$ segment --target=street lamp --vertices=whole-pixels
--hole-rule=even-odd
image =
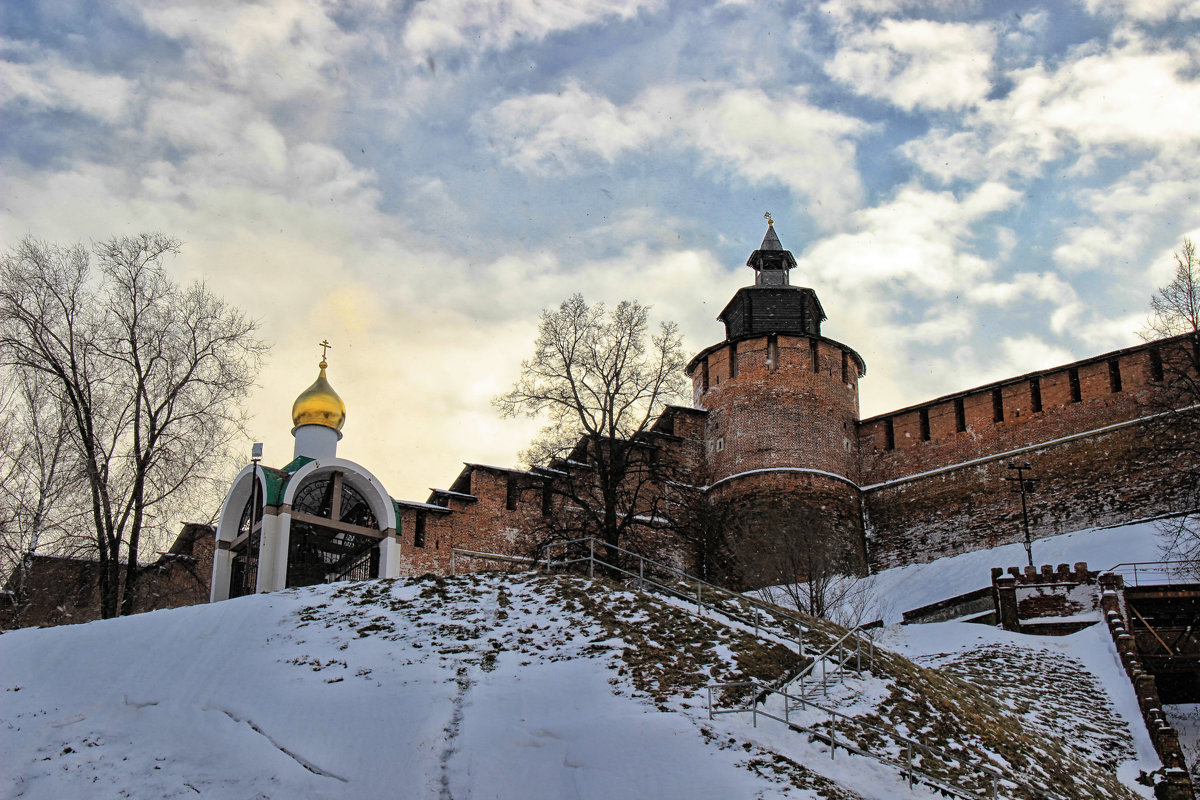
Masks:
[[[1032,546],[1027,506],[1026,495],[1032,492],[1038,479],[1025,477],[1025,471],[1033,469],[1028,462],[1009,462],[1008,469],[1017,471],[1017,478],[1009,477],[1005,479],[1013,484],[1011,491],[1020,493],[1021,497],[1024,534],[1024,546],[1027,552],[1028,565],[1033,567]]]
[[[254,553],[253,565],[256,572],[261,554],[254,551],[255,533],[256,525],[261,523],[260,515],[258,467],[263,454],[263,445],[260,441],[252,444],[252,462],[253,466],[252,481],[251,513],[250,524],[245,545],[245,566],[243,577],[243,586],[246,595],[250,593],[251,579],[251,554]],[[256,575],[254,581],[254,587],[257,591]],[[261,536],[258,544],[261,544]]]

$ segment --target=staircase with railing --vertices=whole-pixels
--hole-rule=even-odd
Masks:
[[[968,800],[1000,797],[1001,788],[1023,790],[1030,797],[1065,800],[1064,796],[1036,787],[987,765],[908,737],[885,725],[877,725],[839,712],[816,698],[828,698],[830,687],[844,683],[849,675],[870,675],[875,663],[875,643],[867,632],[855,627],[836,638],[818,629],[812,622],[779,607],[718,586],[679,569],[591,537],[547,544],[536,564],[548,572],[566,568],[582,569],[593,579],[598,569],[611,576],[625,576],[636,590],[653,592],[674,599],[678,608],[699,616],[723,620],[769,644],[793,643],[806,666],[774,685],[757,680],[707,685],[709,719],[728,714],[749,714],[755,727],[760,717],[774,720],[829,746],[830,757],[835,759],[838,748],[898,770],[910,787],[921,783],[947,795]],[[957,765],[962,776],[974,775],[973,786],[956,785],[922,767],[922,762]],[[457,555],[533,565],[534,560],[463,550]],[[821,650],[814,649],[818,637],[834,640]],[[722,700],[728,690],[736,690],[737,700]],[[849,736],[852,729],[867,735]]]

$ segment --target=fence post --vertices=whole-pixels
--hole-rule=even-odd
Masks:
[[[906,762],[908,787],[911,792],[913,782],[912,753],[912,747],[911,742],[906,744]]]
[[[550,553],[551,545],[547,544],[545,548],[546,568],[548,574],[551,569],[551,557]]]
[[[701,597],[701,591],[702,585],[697,578],[697,587],[696,596],[697,612],[699,616],[703,616],[702,612],[703,608]]]
[[[452,576],[456,576],[456,551],[452,547],[451,551],[450,564],[450,571]]]
[[[710,721],[713,719],[712,688],[711,685],[707,686],[708,702],[708,717]]]
[[[640,556],[639,557],[639,590],[645,592],[645,581],[644,574],[645,558]]]
[[[595,546],[595,542],[594,538],[589,538],[589,579],[593,579],[594,577],[595,556],[594,552]]]
[[[835,760],[837,742],[836,744],[836,730],[834,726],[834,719],[831,713],[829,717],[830,744],[831,746],[831,760]]]

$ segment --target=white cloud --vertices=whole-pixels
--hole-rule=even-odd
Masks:
[[[0,107],[19,101],[25,102],[38,111],[63,111],[83,114],[109,124],[115,124],[125,118],[133,99],[134,87],[131,81],[118,75],[93,73],[73,68],[57,57],[43,55],[30,63],[0,61]]]
[[[1065,233],[1065,241],[1053,251],[1056,262],[1068,270],[1099,269],[1111,274],[1121,265],[1129,273],[1129,261],[1160,234],[1159,226],[1166,220],[1183,218],[1200,224],[1200,211],[1196,210],[1196,188],[1200,180],[1200,164],[1195,153],[1178,161],[1167,161],[1127,173],[1108,185],[1077,193],[1075,200],[1082,210],[1091,215],[1093,223],[1073,228]]]
[[[983,103],[959,122],[958,128],[934,128],[926,136],[903,145],[902,151],[925,171],[943,181],[1039,175],[1047,163],[1069,155],[1077,158],[1080,171],[1094,170],[1097,158],[1148,148],[1174,157],[1200,142],[1200,84],[1193,62],[1185,52],[1155,47],[1133,36],[1116,48],[1100,52],[1083,47],[1052,69],[1043,64],[1010,71],[1006,76],[1013,86],[1005,97]]]
[[[887,101],[903,109],[962,109],[979,103],[988,94],[996,36],[989,26],[914,20],[906,21],[887,19],[875,27],[858,31],[846,37],[844,44],[825,66],[829,75],[859,93]]]
[[[505,49],[518,40],[541,40],[554,33],[599,23],[631,19],[643,12],[652,12],[664,6],[663,0],[429,0],[416,6],[405,27],[402,37],[403,44],[416,60],[422,61],[443,51]]]
[[[992,214],[1010,207],[1019,196],[1015,191],[1001,184],[988,183],[961,199],[948,192],[933,192],[914,186],[906,187],[888,204],[854,213],[852,231],[825,238],[803,255],[804,274],[818,275],[822,285],[834,285],[845,289],[882,289],[886,286],[901,287],[906,291],[932,290],[942,295],[986,277],[992,268],[987,262],[970,252],[968,245],[972,235],[972,225]]]
[[[1075,299],[1075,292],[1071,286],[1056,275],[1049,273],[1017,273],[1007,280],[1000,282],[982,282],[967,289],[967,296],[972,302],[1001,306],[1008,306],[1020,299],[1025,298],[1055,302],[1067,302]]]
[[[1200,0],[1085,0],[1084,5],[1091,14],[1110,16],[1124,16],[1141,21],[1158,22],[1175,18],[1183,20],[1200,18]]]
[[[782,185],[817,206],[808,210],[819,219],[834,219],[847,212],[858,200],[862,189],[855,167],[855,138],[867,129],[862,121],[811,105],[803,90],[791,90],[774,97],[761,90],[709,84],[650,87],[627,104],[620,106],[571,82],[560,92],[510,98],[476,117],[475,126],[509,164],[521,170],[543,175],[583,169],[590,159],[609,163],[652,147],[696,151],[705,167],[720,172],[729,171],[751,183]]]
[[[321,4],[295,0],[247,3],[236,0],[176,0],[164,3],[153,0],[143,2],[138,10],[149,28],[180,41],[187,47],[193,79],[204,76],[220,86],[246,92],[254,102],[268,105],[303,98],[306,102],[323,104],[337,101],[342,93],[335,78],[341,59],[363,44],[362,38],[343,32]],[[317,108],[309,108],[310,115],[319,116]]]

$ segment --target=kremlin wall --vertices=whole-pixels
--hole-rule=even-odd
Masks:
[[[718,317],[725,327],[725,337],[695,355],[685,369],[692,383],[692,407],[667,406],[637,442],[636,452],[654,471],[637,514],[659,523],[632,546],[684,569],[739,588],[781,581],[772,564],[820,550],[845,570],[860,574],[1024,540],[1020,495],[1013,493],[1011,462],[1029,463],[1037,487],[1027,498],[1032,538],[1194,511],[1193,477],[1200,467],[1169,454],[1171,431],[1154,422],[1172,408],[1169,386],[1189,337],[1160,340],[980,386],[862,420],[857,389],[868,368],[855,349],[821,334],[825,315],[814,289],[790,285],[795,261],[771,227],[748,260],[755,282],[739,290]],[[254,463],[237,476],[219,512],[214,545],[208,526],[189,526],[153,571],[157,582],[140,604],[148,610],[335,580],[439,574],[503,566],[495,561],[451,554],[454,548],[525,558],[541,554],[541,545],[564,536],[561,521],[572,514],[563,484],[589,478],[586,446],[565,458],[526,470],[467,463],[454,481],[420,501],[395,499],[367,468],[336,456],[347,407],[328,381],[323,357],[318,378],[293,404],[294,459],[282,468]],[[21,625],[87,621],[99,615],[92,592],[9,611]],[[31,581],[84,587],[91,563],[42,558]],[[78,579],[61,580],[64,568]]]
[[[1020,499],[1008,480],[1010,461],[1029,462],[1038,487],[1028,500],[1033,538],[1180,512],[1189,497],[1181,466],[1157,456],[1145,417],[1156,413],[1164,387],[1163,361],[1181,341],[1153,342],[985,385],[860,421],[857,386],[867,367],[853,348],[821,335],[824,312],[813,289],[792,287],[789,273],[796,263],[771,228],[748,261],[756,282],[738,291],[720,316],[727,335],[691,359],[692,408],[668,407],[643,439],[673,485],[687,487],[706,504],[726,509],[727,545],[736,560],[797,534],[787,528],[801,521],[835,543],[847,569],[864,573],[1023,540]],[[398,556],[392,571],[399,575],[450,572],[451,548],[527,557],[536,554],[564,500],[553,490],[565,470],[588,469],[568,458],[551,469],[518,470],[468,463],[446,489],[435,489],[425,501],[392,500]],[[684,569],[698,569],[690,549],[659,536],[660,546]],[[495,563],[459,559],[456,570],[494,569]],[[737,583],[754,583],[754,576],[734,571]],[[663,486],[653,499],[670,498],[670,487]]]
[[[1173,355],[1184,346],[1184,338],[1157,341],[970,389],[863,420],[859,418],[858,387],[868,368],[855,349],[821,334],[825,315],[814,289],[790,285],[795,260],[771,227],[748,260],[755,282],[739,290],[720,314],[726,336],[694,356],[686,368],[693,387],[692,407],[668,406],[639,441],[640,451],[664,476],[645,501],[647,518],[686,503],[693,521],[698,511],[722,527],[728,569],[714,573],[735,584],[751,585],[764,579],[736,565],[773,557],[799,542],[828,544],[846,570],[862,573],[1024,540],[1020,496],[1013,492],[1011,462],[1028,462],[1038,483],[1028,498],[1032,538],[1182,512],[1190,500],[1187,470],[1158,450],[1153,419],[1164,410]],[[523,557],[536,556],[565,510],[561,482],[588,472],[582,447],[570,458],[524,470],[468,463],[452,483],[421,501],[394,500],[366,469],[335,456],[346,407],[326,380],[323,360],[320,378],[294,405],[295,461],[280,469],[247,467],[234,483],[219,520],[211,599],[347,577],[387,577],[450,572],[452,548]],[[660,530],[650,533],[658,556],[699,572],[695,547]],[[496,568],[496,562],[458,557],[456,570]]]

